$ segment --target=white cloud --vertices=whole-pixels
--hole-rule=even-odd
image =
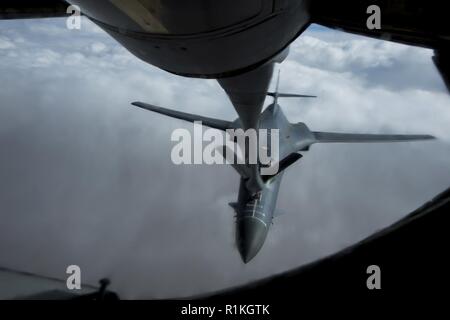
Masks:
[[[92,52],[96,54],[99,54],[103,52],[107,49],[107,47],[104,43],[98,42],[94,42],[96,43],[92,43],[90,47]]]
[[[14,44],[7,38],[5,37],[1,37],[0,35],[0,50],[3,49],[9,49],[14,48]]]

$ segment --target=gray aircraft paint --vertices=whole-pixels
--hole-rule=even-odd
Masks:
[[[393,142],[435,139],[429,135],[397,135],[341,133],[312,131],[303,123],[290,123],[284,114],[278,102],[278,97],[290,97],[307,98],[315,96],[282,93],[278,93],[279,77],[275,93],[265,92],[265,95],[273,96],[274,100],[262,113],[257,114],[257,120],[254,129],[279,129],[279,172],[272,176],[261,176],[259,164],[236,164],[232,165],[241,176],[238,199],[236,203],[229,203],[236,213],[236,244],[245,264],[255,257],[262,247],[274,218],[278,194],[284,171],[287,168],[302,157],[298,152],[307,152],[312,144],[319,143],[346,143],[357,142],[361,143],[376,142]],[[202,121],[203,125],[224,131],[231,128],[243,128],[243,123],[240,118],[232,122],[195,115],[164,108],[140,102],[136,102],[132,104],[143,109],[191,122]],[[268,145],[268,154],[271,154],[270,145]]]

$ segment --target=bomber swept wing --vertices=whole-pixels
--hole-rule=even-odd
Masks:
[[[133,102],[132,105],[133,105],[146,110],[162,114],[173,118],[180,119],[185,121],[192,122],[201,121],[203,125],[213,128],[225,131],[227,129],[232,128],[232,123],[228,121],[212,118],[202,116],[194,114],[177,111],[157,106],[141,102]]]
[[[302,157],[298,152],[303,151],[307,151],[311,145],[318,143],[378,143],[401,142],[425,140],[431,140],[436,138],[432,135],[402,134],[378,134],[356,133],[346,133],[311,131],[306,124],[301,122],[293,124],[288,122],[276,100],[277,98],[283,96],[276,91],[274,94],[275,99],[273,103],[267,107],[260,117],[260,127],[266,129],[275,129],[279,130],[279,153],[278,160],[279,172],[283,171]],[[239,119],[232,122],[173,110],[141,102],[133,102],[132,105],[139,107],[143,109],[190,122],[201,121],[203,125],[224,131],[233,128],[237,128],[239,123]],[[242,176],[248,178],[252,176],[251,168],[244,164],[236,164],[232,166]],[[289,97],[302,97],[305,95],[296,95],[290,94]],[[225,155],[227,151],[225,146],[220,152]],[[264,182],[272,176],[263,177]],[[268,154],[272,154],[269,146]],[[279,120],[274,122],[274,118]]]

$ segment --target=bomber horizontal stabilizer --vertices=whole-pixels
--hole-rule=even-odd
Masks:
[[[224,131],[232,127],[232,123],[228,121],[212,118],[202,116],[173,110],[153,105],[141,102],[133,102],[132,105],[136,106],[143,109],[158,113],[174,118],[184,120],[190,122],[201,121],[203,125]]]
[[[272,97],[285,98],[317,98],[317,96],[313,95],[294,94],[286,93],[268,92],[267,95]]]
[[[312,132],[314,136],[317,143],[359,143],[382,142],[397,142],[408,141],[427,140],[436,139],[433,135],[407,135],[385,134],[361,134],[345,133],[323,132]]]

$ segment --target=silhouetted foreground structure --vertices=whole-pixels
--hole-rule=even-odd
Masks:
[[[283,313],[293,311],[299,306],[293,300],[304,303],[318,297],[331,297],[341,300],[349,297],[368,298],[390,296],[399,297],[412,296],[419,298],[439,294],[441,288],[445,290],[449,286],[448,237],[450,206],[450,188],[393,225],[342,251],[297,269],[246,285],[211,294],[206,294],[200,297],[204,302],[213,303],[226,301],[261,303],[276,304],[279,300],[283,306]],[[2,269],[3,280],[14,278],[23,279],[15,283],[30,284],[35,282],[36,291],[27,295],[21,294],[14,296],[20,299],[39,299],[114,300],[119,298],[116,294],[106,290],[106,281],[98,288],[91,287],[85,294],[73,295],[57,290],[48,290],[61,281],[20,272]],[[381,268],[381,290],[369,290],[366,285],[366,281],[369,276],[366,272],[368,266],[376,264]],[[155,307],[170,308],[171,304],[156,303]],[[180,306],[185,304],[180,301],[174,304]],[[307,300],[298,300],[305,296]]]
[[[97,300],[101,301],[106,300],[118,300],[119,296],[114,292],[107,289],[110,283],[107,278],[99,280],[99,285],[95,286],[83,284],[82,289],[76,290],[69,290],[66,285],[66,281],[62,279],[39,275],[32,273],[26,272],[0,267],[0,300]]]
[[[449,236],[450,188],[396,223],[382,230],[362,241],[340,252],[294,270],[243,286],[221,292],[204,298],[214,300],[267,301],[279,299],[293,300],[302,297],[331,295],[339,298],[338,292],[346,296],[369,297],[385,295],[402,297],[407,296],[423,297],[438,293],[448,287],[449,282],[448,241]],[[366,272],[369,265],[378,265],[381,270],[381,290],[368,290],[366,283],[367,279],[370,275]]]

